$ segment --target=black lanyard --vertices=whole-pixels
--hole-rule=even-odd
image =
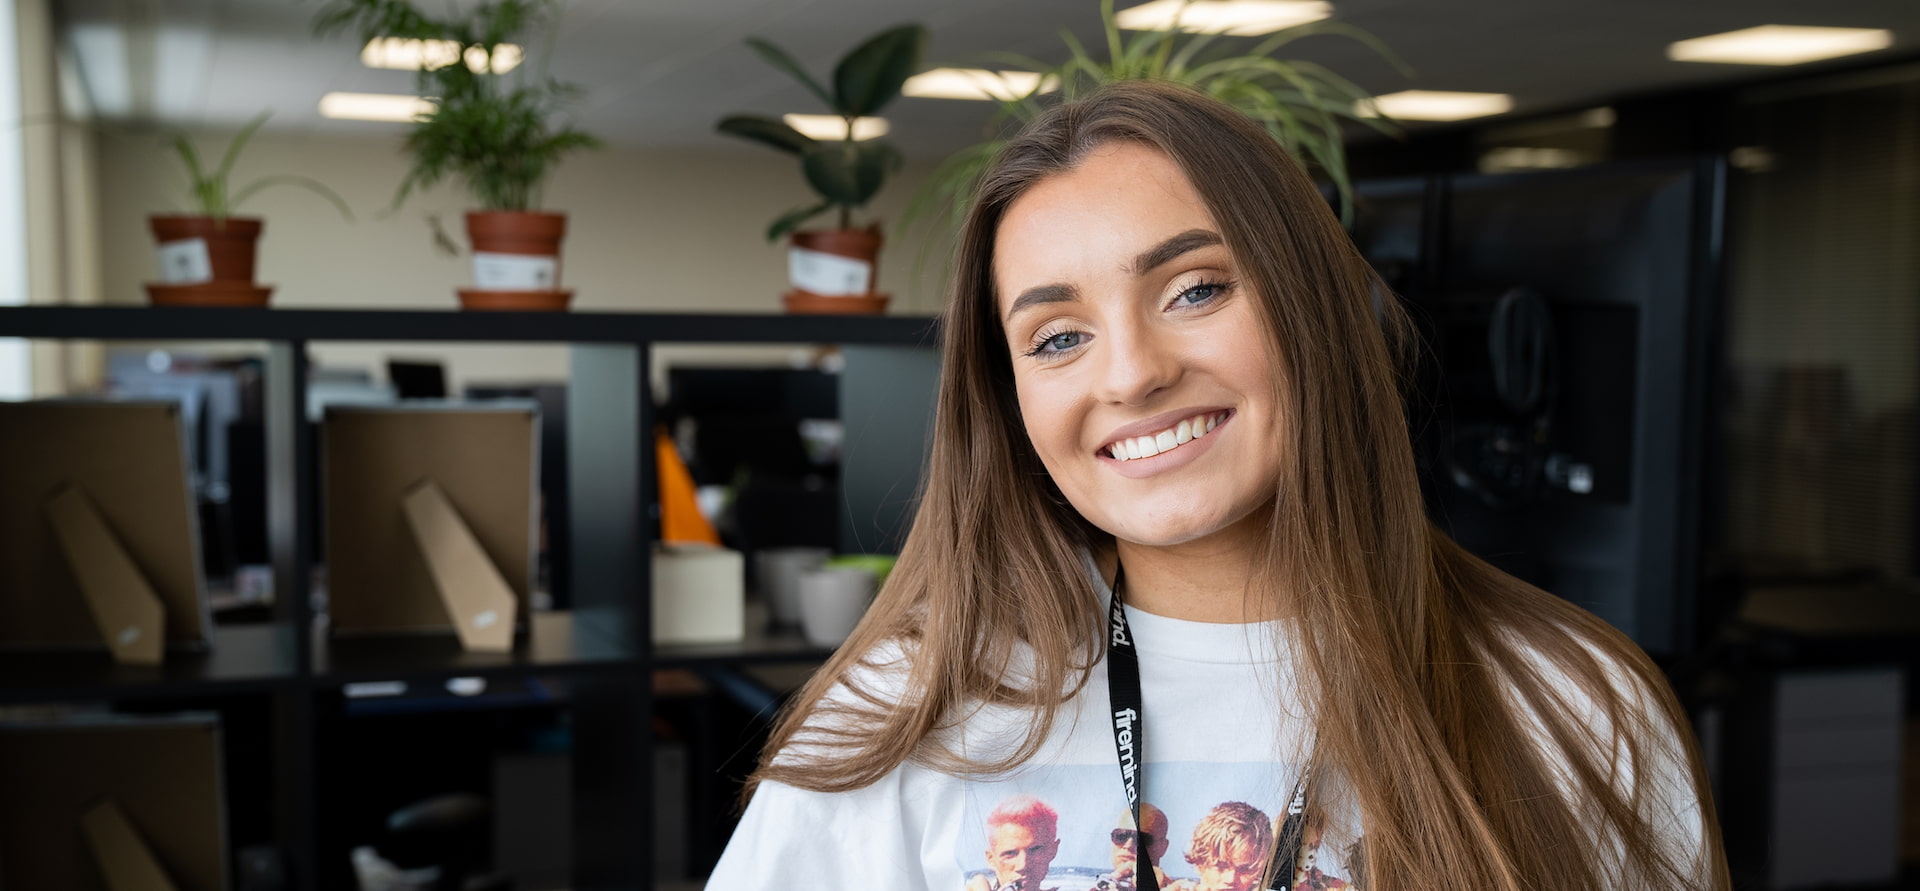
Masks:
[[[1121,571],[1116,568],[1110,605],[1110,631],[1107,665],[1112,725],[1123,791],[1133,817],[1134,830],[1136,891],[1159,891],[1155,864],[1149,859],[1140,793],[1144,785],[1143,728],[1142,699],[1138,657],[1123,608],[1121,594]],[[1305,791],[1304,778],[1287,804],[1287,812],[1272,852],[1270,870],[1274,889],[1291,889],[1305,821]]]

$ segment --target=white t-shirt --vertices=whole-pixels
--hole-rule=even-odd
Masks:
[[[1037,809],[1053,813],[1058,844],[1043,870],[1025,864],[1039,891],[1095,889],[1114,869],[1114,831],[1126,817],[1104,665],[1096,665],[1083,692],[1062,709],[1053,733],[1036,756],[1012,774],[986,781],[957,778],[908,762],[872,785],[849,793],[815,793],[772,782],[762,783],[710,879],[709,890],[805,888],[950,891],[1011,887],[1021,874],[990,863],[989,848],[1036,840],[1016,835],[990,837],[989,815],[1004,804],[1021,805],[1025,795],[1043,804],[1018,808],[1031,821]],[[1306,730],[1298,702],[1281,697],[1298,689],[1274,623],[1212,624],[1173,619],[1125,608],[1139,656],[1145,721],[1143,800],[1165,812],[1169,841],[1157,865],[1174,891],[1200,887],[1202,878],[1222,878],[1217,857],[1188,862],[1197,831],[1216,809],[1237,813],[1244,828],[1252,806],[1272,837],[1301,772],[1298,757]],[[1309,888],[1348,888],[1359,827],[1338,823],[1343,807],[1313,808],[1334,820],[1307,861]],[[1027,718],[1014,708],[986,708],[962,723],[952,743],[975,756],[1015,744]],[[1667,799],[1674,819],[1691,818],[1677,833],[1699,848],[1698,804],[1679,782]],[[1199,853],[1219,853],[1217,843]]]

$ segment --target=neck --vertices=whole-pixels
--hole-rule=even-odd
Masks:
[[[1282,618],[1290,614],[1290,604],[1273,600],[1278,594],[1252,582],[1256,558],[1267,534],[1264,511],[1255,511],[1254,515],[1226,529],[1197,540],[1174,545],[1146,545],[1116,540],[1116,553],[1103,562],[1103,571],[1110,580],[1114,577],[1113,558],[1125,569],[1122,597],[1127,604],[1148,613],[1190,621],[1214,623],[1244,623]]]

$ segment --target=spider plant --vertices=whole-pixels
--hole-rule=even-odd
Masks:
[[[270,116],[271,112],[262,112],[247,123],[229,142],[217,166],[209,168],[204,165],[197,150],[185,134],[175,134],[170,144],[186,171],[189,181],[188,202],[196,214],[224,222],[238,205],[263,189],[279,185],[297,186],[328,200],[348,220],[354,219],[351,210],[340,196],[320,182],[309,177],[291,174],[281,174],[262,177],[236,189],[232,188],[230,179],[234,165],[250,139]]]
[[[1230,104],[1260,124],[1288,152],[1331,181],[1340,200],[1341,219],[1350,223],[1352,193],[1342,135],[1348,121],[1390,136],[1399,131],[1389,119],[1367,114],[1370,93],[1321,65],[1309,61],[1277,58],[1276,53],[1307,36],[1329,34],[1355,39],[1374,50],[1404,74],[1409,70],[1389,49],[1365,31],[1341,23],[1317,22],[1281,30],[1248,47],[1244,38],[1221,39],[1227,35],[1186,33],[1177,29],[1123,33],[1116,21],[1113,0],[1100,0],[1106,55],[1098,56],[1069,31],[1060,32],[1069,57],[1057,66],[1016,54],[994,53],[989,61],[1043,74],[1029,92],[1002,101],[989,126],[993,137],[955,153],[940,164],[909,203],[902,225],[931,219],[956,230],[978,178],[1012,135],[1052,106],[1078,98],[1112,82],[1150,80],[1187,85]]]

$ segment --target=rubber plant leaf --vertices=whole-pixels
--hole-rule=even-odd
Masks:
[[[897,169],[900,163],[899,152],[889,144],[878,140],[861,142],[841,143],[822,143],[803,155],[803,167],[810,184],[834,205],[852,208],[864,206],[882,186],[887,175]]]
[[[906,80],[918,71],[927,38],[927,30],[921,25],[905,25],[877,34],[850,52],[837,65],[834,74],[836,96],[835,109],[841,116],[854,117],[874,115],[899,95]]]
[[[755,141],[795,155],[800,155],[816,144],[814,140],[780,120],[752,115],[732,115],[719,122],[716,128],[721,132]]]
[[[902,156],[894,146],[881,140],[872,140],[856,144],[853,173],[857,197],[856,206],[864,206],[881,189],[889,175],[897,171],[903,164]]]
[[[860,207],[859,184],[855,170],[859,153],[859,142],[827,142],[817,144],[806,151],[802,156],[803,171],[810,185],[831,204],[844,207]]]
[[[791,75],[817,96],[829,107],[835,107],[834,97],[783,50],[766,40],[750,37],[745,42],[767,62]]]
[[[777,241],[781,237],[807,221],[831,209],[834,205],[830,201],[794,209],[782,215],[768,229],[766,235],[769,242]]]

